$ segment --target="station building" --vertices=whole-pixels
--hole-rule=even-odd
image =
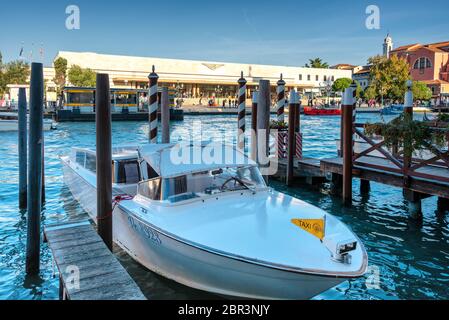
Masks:
[[[222,98],[236,98],[238,87],[237,82],[242,71],[247,81],[248,98],[257,87],[260,79],[270,80],[273,92],[282,72],[286,85],[286,90],[296,89],[304,95],[318,94],[325,85],[325,81],[334,81],[339,78],[352,78],[352,70],[332,69],[323,69],[300,67],[232,63],[222,62],[172,59],[112,55],[89,52],[76,52],[60,51],[55,58],[64,57],[68,62],[68,69],[73,65],[77,65],[83,68],[89,68],[98,73],[109,73],[111,88],[148,89],[148,76],[154,64],[160,85],[175,88],[181,92],[186,104],[193,105],[198,104],[200,98],[206,99],[211,97]],[[51,84],[54,73],[50,67],[45,73],[47,83]]]

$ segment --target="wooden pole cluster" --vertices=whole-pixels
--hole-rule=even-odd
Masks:
[[[252,97],[252,111],[251,118],[252,116],[251,127],[251,158],[253,161],[257,161],[257,119],[258,99],[258,91],[254,91]]]
[[[404,118],[408,120],[413,120],[413,99],[412,86],[412,82],[410,79],[407,83],[407,90],[405,94],[404,103]],[[411,137],[405,137],[404,146],[404,163],[403,161],[404,167],[404,177],[408,177],[408,171],[411,165],[412,153]],[[407,178],[405,184],[408,185]]]
[[[41,212],[42,204],[42,171],[43,131],[43,102],[44,91],[43,68],[42,63],[32,63],[31,67],[30,90],[29,149],[28,184],[27,206],[28,210],[27,229],[26,262],[26,273],[30,275],[38,275],[40,267],[40,243],[41,239],[40,234]]]
[[[170,120],[170,111],[169,94],[168,87],[163,87],[162,89],[161,102],[161,120],[162,134],[161,141],[163,144],[168,143],[170,143],[170,134],[169,130]]]
[[[246,109],[246,87],[247,81],[243,76],[243,72],[241,72],[241,77],[238,81],[239,88],[238,101],[238,134],[237,143],[238,149],[244,151],[245,147],[245,141]]]
[[[343,159],[343,192],[342,196],[344,205],[351,205],[352,201],[352,179],[353,157],[353,148],[354,144],[353,133],[353,124],[355,120],[355,107],[356,85],[353,83],[350,87],[345,90],[344,96],[344,100],[342,105],[343,129],[343,147],[342,151]]]
[[[106,74],[97,74],[96,83],[96,161],[97,183],[97,220],[98,232],[108,248],[112,251],[112,245],[113,237],[112,232],[113,228],[112,223],[112,150],[111,125],[112,121],[111,114],[110,97],[109,76]]]
[[[152,73],[148,76],[149,80],[149,139],[150,143],[157,143],[157,131],[158,117],[157,113],[158,111],[158,80],[159,76],[155,72],[155,66],[153,65],[152,69]]]
[[[18,98],[18,143],[19,165],[19,209],[27,209],[27,109],[26,92],[25,88],[20,88]]]
[[[295,137],[297,120],[297,113],[299,113],[298,106],[299,108],[299,98],[297,93],[295,90],[291,90],[290,93],[289,105],[288,128],[288,144],[287,153],[288,151],[287,158],[287,173],[286,182],[287,186],[291,186],[293,184],[294,176],[294,157],[296,153],[295,141]]]
[[[284,121],[285,103],[286,105],[285,96],[285,87],[286,83],[283,79],[283,74],[280,74],[280,79],[277,83],[277,121]]]

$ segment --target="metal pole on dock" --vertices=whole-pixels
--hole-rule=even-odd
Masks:
[[[27,209],[27,109],[26,92],[25,88],[20,88],[18,98],[18,145],[19,167],[19,209]]]
[[[344,97],[344,101],[342,105],[343,119],[343,147],[342,151],[343,159],[343,191],[342,196],[344,205],[351,205],[352,201],[352,178],[353,156],[353,145],[354,141],[353,136],[353,127],[355,108],[355,102],[356,88],[354,84],[345,90]]]
[[[239,103],[238,110],[238,127],[237,146],[243,153],[245,149],[245,145],[246,113],[246,85],[247,81],[243,76],[243,70],[241,73],[241,77],[238,81],[239,88],[238,103]]]
[[[296,130],[295,126],[296,120],[296,109],[298,102],[297,94],[295,90],[291,90],[290,93],[289,109],[288,122],[288,133],[287,166],[287,170],[286,185],[290,187],[293,183],[294,175],[294,157],[296,153],[295,144],[295,134]]]
[[[28,210],[27,229],[26,266],[26,273],[30,275],[38,275],[40,267],[40,231],[42,199],[42,146],[43,142],[42,138],[43,126],[43,97],[44,91],[43,68],[42,63],[32,63],[31,67],[30,90],[29,148],[28,184],[27,205]]]
[[[95,98],[96,104],[96,162],[97,184],[97,218],[98,232],[108,248],[112,250],[112,160],[112,151],[111,128],[112,119],[111,117],[110,94],[109,76],[106,74],[97,74],[96,81],[96,94]]]
[[[280,74],[280,79],[277,83],[277,121],[284,121],[285,103],[285,86],[286,82],[283,79],[283,74]]]
[[[404,104],[404,118],[408,120],[413,120],[413,99],[412,86],[412,82],[410,79],[407,83],[407,92],[405,93]],[[412,147],[411,142],[409,137],[406,137],[406,140],[404,142],[404,177],[407,177],[409,169],[411,165],[412,151]]]
[[[170,115],[169,96],[168,87],[163,87],[162,89],[161,100],[161,119],[162,135],[161,140],[163,144],[168,143],[170,143],[170,128],[169,130],[170,122]]]
[[[258,101],[257,112],[257,162],[261,168],[270,166],[268,160],[269,150],[269,129],[271,97],[270,96],[270,80],[260,80],[259,85]],[[268,177],[269,176],[265,175],[264,177],[267,181]]]
[[[155,66],[153,65],[152,69],[152,73],[148,76],[149,80],[149,139],[150,143],[157,143],[157,131],[158,117],[157,113],[158,111],[158,80],[159,76],[155,72]]]
[[[252,109],[251,120],[252,118],[251,125],[251,158],[253,161],[257,161],[257,118],[258,98],[258,91],[254,91],[252,97]]]

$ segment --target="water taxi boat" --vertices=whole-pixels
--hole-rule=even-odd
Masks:
[[[315,107],[305,106],[304,109],[304,113],[305,115],[324,116],[341,115],[341,109],[337,108],[325,107]]]
[[[113,240],[135,260],[152,271],[177,282],[194,288],[226,296],[263,299],[308,299],[346,280],[364,275],[367,267],[367,255],[363,245],[356,235],[344,224],[330,214],[305,202],[269,188],[262,177],[257,164],[231,146],[152,144],[139,147],[137,151],[130,149],[115,150],[113,156],[114,194],[127,193],[128,197],[116,204],[113,213]],[[71,156],[62,158],[65,182],[92,218],[96,222],[94,155],[92,151],[76,149]],[[132,172],[130,181],[122,174]],[[125,166],[124,161],[134,168],[120,169]],[[124,187],[129,182],[130,188]]]
[[[0,112],[0,132],[17,131],[18,131],[18,115],[17,113],[9,112]],[[46,131],[56,129],[56,125],[52,120],[48,119],[44,119],[43,122],[43,130]]]

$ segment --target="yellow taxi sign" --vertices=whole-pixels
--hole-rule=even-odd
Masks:
[[[323,219],[292,219],[291,222],[300,228],[322,240],[324,240],[323,239],[325,235],[325,217],[321,218]]]

